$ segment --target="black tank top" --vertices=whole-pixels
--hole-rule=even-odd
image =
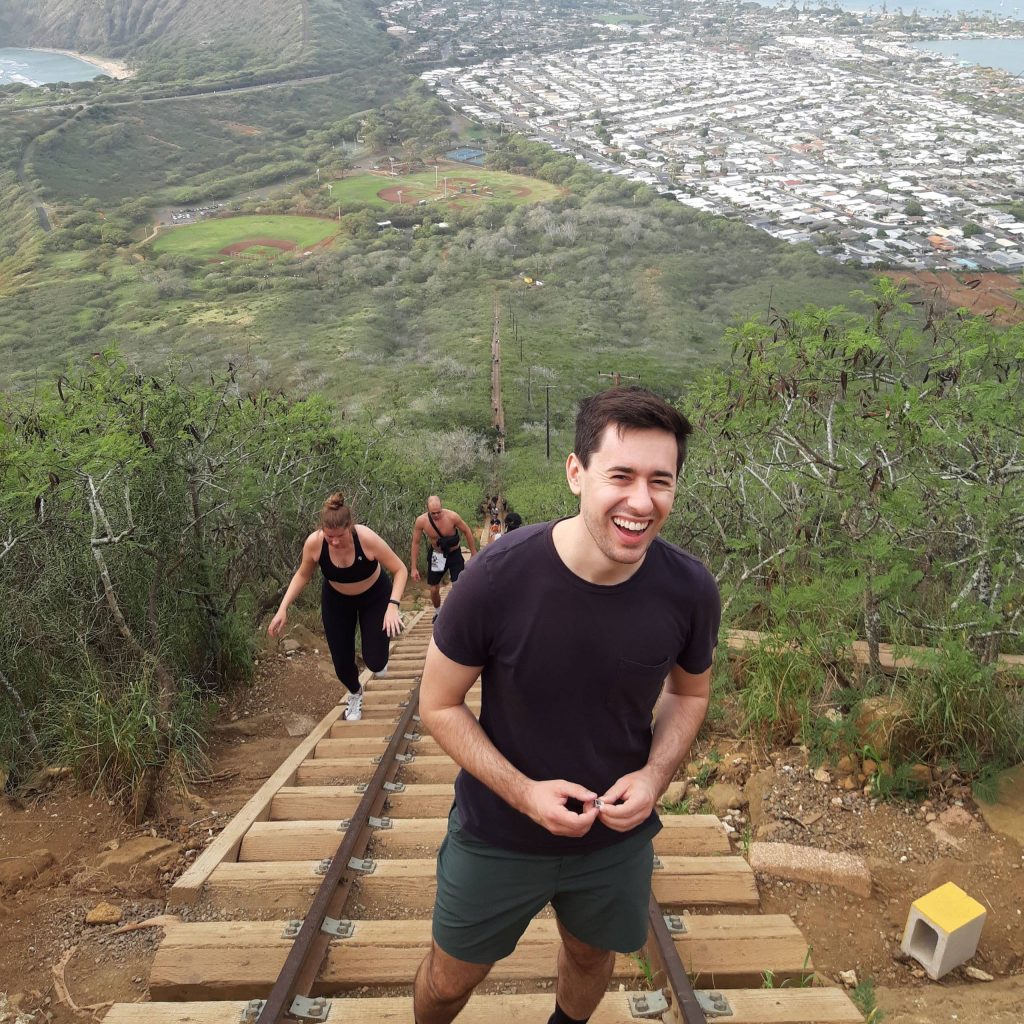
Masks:
[[[319,563],[324,576],[328,581],[338,583],[357,583],[370,578],[375,572],[378,566],[377,560],[366,557],[361,546],[357,530],[353,526],[352,533],[355,551],[355,557],[351,566],[345,567],[339,567],[330,562],[329,547],[325,538],[322,544]]]

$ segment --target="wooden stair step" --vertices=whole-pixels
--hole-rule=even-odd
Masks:
[[[355,784],[368,781],[377,767],[370,754],[350,757],[332,758],[314,758],[306,760],[297,769],[295,781],[297,785],[304,786]],[[414,761],[404,765],[399,769],[398,780],[411,783],[453,783],[460,769],[448,756],[442,755],[416,756]]]
[[[734,1015],[721,1019],[731,1024],[863,1024],[863,1019],[846,994],[836,988],[788,988],[784,989],[736,990],[726,993]],[[238,1024],[246,1002],[229,1000],[220,1002],[188,1003],[120,1003],[110,1007],[103,1024]],[[536,995],[475,995],[459,1015],[459,1024],[535,1024],[549,1016],[553,1008],[553,994]],[[330,1000],[329,1024],[407,1024],[412,1018],[412,1000],[407,996],[382,998],[347,998]],[[637,1024],[629,999],[647,992],[608,992],[591,1018],[592,1024]]]
[[[351,722],[343,720],[336,723],[330,731],[328,739],[345,739],[363,735],[379,735],[386,731],[384,727],[398,722],[406,708],[398,704],[392,705],[368,705],[368,696],[364,699],[362,720]],[[414,722],[408,731],[426,736],[430,734],[421,722]],[[478,718],[480,711],[480,701],[468,701],[467,706]]]
[[[389,735],[393,734],[393,728],[388,729],[389,723],[382,723],[378,740],[371,737],[359,736],[349,739],[322,739],[316,745],[313,757],[344,757],[365,754],[375,756],[382,753],[387,746]],[[445,753],[434,739],[424,735],[420,740],[410,744],[409,751],[416,754],[435,755]]]
[[[398,694],[409,694],[414,689],[421,673],[390,673],[386,678],[373,678],[365,683],[365,695],[368,699],[371,694],[383,700],[382,694],[392,695],[390,699],[394,699]]]
[[[282,787],[271,802],[270,821],[298,821],[335,820],[352,815],[362,798],[354,785],[344,786],[312,786]],[[453,800],[453,786],[445,784],[421,784],[407,787],[405,791],[390,794],[387,798],[387,814],[397,816],[405,815],[428,818],[447,816]]]
[[[267,996],[294,941],[283,936],[286,921],[192,923],[169,926],[152,964],[149,986],[153,999],[223,999]],[[685,916],[687,933],[673,938],[693,984],[727,989],[760,984],[762,970],[771,970],[777,983],[796,982],[813,970],[805,940],[788,916]],[[317,995],[335,994],[364,985],[409,985],[431,939],[431,921],[425,920],[355,921],[352,937],[333,940],[313,991]],[[490,980],[554,979],[559,939],[554,919],[534,919],[513,954],[496,965]],[[637,964],[631,957],[617,956],[614,979],[628,983],[636,978]]]
[[[317,861],[260,862],[222,863],[211,874],[204,889],[205,896],[218,905],[244,911],[257,908],[294,911],[307,906],[321,879],[316,872]],[[652,890],[659,903],[666,909],[696,905],[708,906],[755,907],[760,904],[753,871],[740,857],[691,857],[669,856],[662,859],[663,867],[653,873]],[[373,873],[358,875],[356,900],[363,903],[385,901],[412,916],[428,916],[432,910],[435,896],[435,857],[377,861]]]
[[[243,841],[238,857],[240,861],[279,861],[320,859],[333,855],[341,842],[340,815],[350,815],[360,799],[354,787],[337,787],[344,795],[331,802],[332,819],[297,819],[277,816],[272,806],[272,821],[254,823]],[[447,813],[453,798],[452,786],[438,785],[411,785],[402,793],[390,796],[385,814],[391,818],[391,827],[374,831],[374,855],[384,857],[422,856],[423,848],[433,851],[438,848],[447,830]],[[654,839],[655,851],[661,856],[676,855],[697,856],[730,853],[729,840],[720,822],[712,815],[666,817],[661,831]],[[289,789],[287,795],[280,797],[285,816],[294,790]],[[442,809],[428,812],[426,807]]]

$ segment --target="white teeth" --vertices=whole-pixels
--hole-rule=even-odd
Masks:
[[[616,518],[613,518],[613,523],[621,528],[628,530],[631,532],[640,533],[647,529],[648,523],[637,523]]]

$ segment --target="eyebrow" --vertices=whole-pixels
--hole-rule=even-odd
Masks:
[[[612,466],[607,468],[604,472],[611,473],[617,473],[637,474],[636,467],[622,465],[624,466]],[[664,478],[670,480],[675,480],[676,475],[670,471],[658,469],[652,472],[650,475],[657,478]]]

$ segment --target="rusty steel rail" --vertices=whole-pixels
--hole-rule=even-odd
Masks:
[[[419,689],[417,684],[402,715],[359,804],[349,821],[342,840],[307,913],[279,975],[255,1020],[256,1024],[281,1024],[287,1014],[293,1014],[292,1005],[297,996],[308,997],[321,966],[331,938],[322,932],[323,923],[330,913],[339,913],[352,876],[343,884],[342,879],[353,871],[349,860],[364,851],[369,835],[371,817],[380,810],[387,798],[386,782],[392,781],[399,767],[398,754],[404,753],[410,742],[409,728],[417,716]]]
[[[649,953],[653,953],[672,997],[672,1005],[681,1015],[680,1024],[706,1024],[705,1014],[695,994],[663,915],[661,908],[652,892],[649,898],[648,916],[649,924]],[[654,949],[650,949],[650,943],[653,939]]]

